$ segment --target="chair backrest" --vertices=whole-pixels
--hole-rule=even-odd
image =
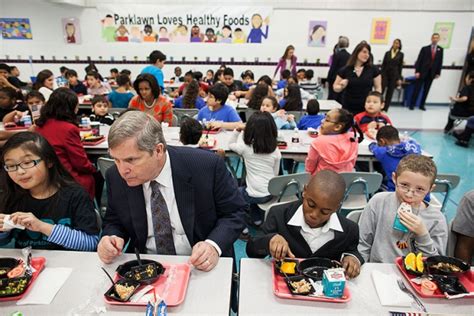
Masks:
[[[301,118],[305,113],[304,111],[287,111],[287,114],[290,114],[294,115],[295,122],[297,123],[299,122]]]
[[[370,195],[375,192],[380,188],[383,178],[381,174],[374,172],[342,172],[341,175],[344,179],[346,186],[346,190],[345,194],[344,199],[345,200],[349,194],[365,194],[368,201]]]
[[[364,210],[354,210],[347,214],[346,218],[353,221],[353,222],[358,223],[362,212]]]
[[[173,127],[179,126],[179,120],[177,115],[175,114],[173,114],[172,118],[172,122],[171,126],[175,126]]]
[[[460,181],[460,176],[453,174],[438,174],[435,180],[435,187],[432,192],[439,193],[445,193],[443,200],[441,208],[441,212],[445,213],[444,212],[445,207],[447,203],[449,196],[452,190],[457,187]]]
[[[308,183],[310,178],[310,173],[299,173],[297,174],[293,174],[278,176],[275,177],[270,180],[268,186],[269,193],[274,196],[278,197],[278,202],[283,197],[287,196],[296,195],[300,198],[304,188],[304,185]]]
[[[177,126],[181,123],[183,119],[187,117],[192,118],[193,118],[198,114],[199,110],[200,109],[189,109],[177,108],[173,108],[173,114],[176,115],[177,119],[177,124],[175,125],[173,123],[173,126]]]
[[[447,245],[446,254],[448,256],[454,256],[455,249],[457,240],[457,236],[455,232],[452,231],[453,223],[453,219],[448,225],[448,241]]]
[[[97,225],[100,231],[101,231],[102,227],[103,220],[101,215],[99,211],[96,209],[95,208],[95,212],[97,223]]]
[[[128,109],[124,108],[109,108],[108,111],[108,113],[112,114],[112,117],[113,115],[114,119],[117,119],[120,115],[120,114],[126,110]]]
[[[115,165],[115,161],[113,159],[104,157],[99,157],[98,159],[98,163],[99,169],[103,177],[105,178],[106,170],[114,165]]]
[[[265,213],[265,221],[267,216],[274,208],[278,207],[293,203],[295,203],[295,201],[291,200],[293,201],[278,202],[271,204],[267,211]]]

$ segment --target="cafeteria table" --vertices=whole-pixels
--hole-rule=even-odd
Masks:
[[[117,266],[126,261],[135,259],[135,254],[124,254],[113,263],[108,265],[102,263],[95,252],[56,251],[47,250],[32,250],[33,257],[46,257],[46,267],[69,267],[74,269],[71,274],[57,294],[50,305],[29,305],[17,306],[14,301],[0,302],[0,315],[9,315],[16,311],[21,311],[23,315],[100,315],[86,312],[93,307],[106,307],[106,315],[145,315],[145,306],[119,306],[106,304],[103,299],[103,295],[110,286],[110,281],[101,269],[102,265],[112,276]],[[195,269],[191,271],[187,292],[183,303],[175,307],[168,307],[168,314],[191,315],[228,315],[230,303],[232,270],[233,260],[229,258],[220,258],[218,265],[211,272],[203,272]],[[141,255],[141,259],[152,259],[160,262],[179,263],[186,263],[189,257],[183,256]],[[0,249],[0,257],[21,257],[21,249]]]
[[[281,299],[274,295],[272,287],[272,266],[270,260],[262,259],[241,259],[240,268],[239,309],[239,316],[260,315],[342,315],[346,316],[353,315],[389,315],[389,311],[419,312],[415,305],[411,308],[382,306],[377,295],[371,276],[372,271],[379,271],[385,273],[392,273],[402,277],[395,264],[367,263],[362,266],[360,275],[347,283],[352,297],[348,303],[337,303]],[[474,298],[467,298],[452,300],[432,298],[428,299],[419,297],[429,313],[443,313],[467,315],[474,315]]]

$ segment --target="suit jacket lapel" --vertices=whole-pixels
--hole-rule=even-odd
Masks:
[[[171,166],[174,191],[178,210],[183,227],[191,247],[194,245],[194,230],[195,214],[194,191],[194,187],[191,181],[192,177],[186,171],[188,167],[182,163],[176,148],[168,145],[168,150]]]
[[[147,223],[147,219],[143,189],[141,185],[134,187],[126,187],[127,197],[131,214],[133,228],[137,236],[138,245],[129,245],[132,247],[138,246],[140,252],[144,253],[146,249],[146,243],[148,230]]]

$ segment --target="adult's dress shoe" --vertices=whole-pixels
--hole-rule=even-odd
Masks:
[[[415,107],[411,106],[410,105],[409,110],[414,110],[414,108]]]
[[[467,141],[459,140],[454,143],[457,145],[463,147],[468,148],[469,144]]]
[[[426,111],[426,108],[424,106],[420,106],[420,110],[425,111]]]

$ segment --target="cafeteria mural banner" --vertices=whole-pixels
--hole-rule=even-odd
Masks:
[[[228,44],[261,43],[266,41],[270,33],[270,17],[272,13],[272,7],[207,7],[201,8],[186,6],[166,6],[166,7],[150,5],[124,6],[104,5],[98,7],[102,29],[102,38],[107,42],[147,43],[151,42],[170,43],[224,43]]]
[[[27,18],[0,18],[0,28],[3,39],[8,40],[32,40],[32,34],[30,20]]]
[[[370,41],[371,44],[387,44],[390,33],[390,22],[391,22],[390,18],[373,18],[372,23]]]
[[[440,39],[438,45],[446,49],[450,48],[451,41],[455,23],[453,22],[436,22],[434,28],[434,33],[439,33],[440,35]]]

